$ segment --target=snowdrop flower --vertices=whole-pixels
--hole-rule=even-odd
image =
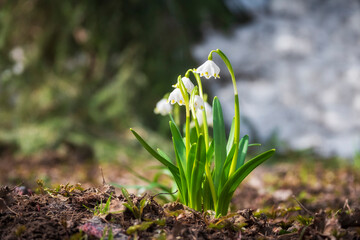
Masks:
[[[204,102],[202,98],[198,95],[195,95],[194,98],[194,106],[196,110],[203,110],[204,108]]]
[[[204,103],[206,114],[207,122],[208,126],[213,126],[213,114],[211,105],[206,102]],[[203,122],[202,123],[203,119],[203,115],[202,117],[203,111],[198,110],[196,113],[196,115],[199,125],[201,126]]]
[[[24,51],[22,47],[16,47],[11,50],[9,56],[10,54],[10,57],[13,61],[17,63],[21,62],[21,63],[25,61],[25,56]]]
[[[194,85],[188,77],[182,77],[182,79],[181,79],[188,93],[191,94],[192,91],[194,87]],[[179,87],[178,84],[178,83],[174,85],[173,86],[174,88]]]
[[[201,77],[204,76],[208,79],[211,77],[218,78],[220,78],[219,74],[220,72],[220,68],[211,60],[207,60],[206,62],[196,69],[196,73],[200,74]]]
[[[168,102],[166,99],[161,99],[158,103],[157,101],[156,108],[155,107],[154,111],[156,114],[162,114],[160,115],[164,116],[168,114],[172,111],[172,107]]]
[[[175,88],[170,94],[168,99],[168,103],[169,102],[172,104],[178,103],[180,105],[185,105],[185,101],[183,97],[179,88]]]
[[[194,85],[188,77],[184,77],[183,76],[182,81],[188,93],[191,94],[192,91],[194,87]]]

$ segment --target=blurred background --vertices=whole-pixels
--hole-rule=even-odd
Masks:
[[[212,49],[219,48],[227,54],[235,69],[238,83],[242,121],[242,134],[249,134],[252,142],[260,142],[279,149],[282,154],[302,150],[325,157],[339,157],[352,159],[360,149],[360,2],[356,0],[306,0],[298,1],[276,0],[176,0],[144,2],[139,0],[109,1],[56,1],[34,0],[11,1],[1,0],[0,5],[0,145],[1,172],[0,183],[18,183],[27,177],[31,179],[44,178],[54,180],[59,172],[66,172],[66,179],[77,181],[99,181],[99,163],[103,163],[105,175],[111,175],[111,171],[120,178],[127,179],[125,166],[133,166],[150,158],[136,141],[129,131],[130,127],[137,129],[153,146],[161,146],[171,152],[167,118],[153,114],[156,102],[169,92],[178,75],[202,63]],[[233,117],[232,86],[228,74],[223,66],[220,80],[203,82],[210,96],[220,96],[228,123]],[[219,57],[213,59],[221,65]],[[111,181],[119,181],[115,176]]]

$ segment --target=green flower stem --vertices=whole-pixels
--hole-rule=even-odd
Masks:
[[[203,114],[203,126],[204,136],[206,151],[207,152],[209,145],[209,137],[207,120],[206,113],[206,109],[204,109]],[[199,94],[201,98],[205,101],[204,98],[203,93],[203,89],[200,76],[196,72],[195,73],[193,69],[189,69],[186,73],[185,76],[188,77],[190,72],[193,73],[193,74],[196,79],[199,90]]]
[[[213,180],[211,174],[210,165],[210,161],[208,158],[205,165],[205,172],[207,179],[208,180],[210,189],[214,204],[215,208],[217,205],[217,197],[215,189]],[[206,153],[208,151],[209,145],[209,137],[207,120],[206,113],[206,109],[204,109],[203,114],[203,125],[204,137]],[[193,73],[193,74],[196,79],[199,90],[199,94],[202,99],[204,99],[203,93],[203,89],[200,76],[193,70],[195,69],[189,69],[184,76],[189,77],[190,72]]]
[[[211,193],[213,201],[215,208],[214,210],[217,211],[217,197],[213,180],[211,174],[210,165],[210,161],[207,161],[207,164],[205,164],[205,173],[208,180]]]
[[[180,127],[180,106],[176,104],[175,106],[174,104],[174,118],[175,118],[174,120],[178,127],[179,125]]]
[[[218,49],[216,50],[211,51],[208,57],[209,60],[212,60],[212,53],[217,53],[222,59],[226,65],[230,73],[233,85],[234,91],[235,111],[235,120],[234,143],[237,147],[236,146],[235,150],[231,164],[229,173],[229,177],[235,172],[237,163],[237,159],[239,148],[240,128],[240,120],[239,101],[238,94],[234,72],[231,64],[229,60],[226,56],[221,50]]]
[[[181,79],[181,76],[179,76],[178,79],[178,85],[185,102],[186,112],[186,127],[185,138],[186,144],[185,142],[186,150],[186,160],[187,162],[187,157],[189,153],[190,149],[190,110],[189,97],[187,93],[186,89]]]
[[[196,116],[196,112],[194,107],[192,103],[191,106],[191,111],[195,125],[196,130],[197,134],[198,137],[200,134],[200,129],[198,121]],[[195,94],[194,96],[192,93],[190,102],[194,102],[194,98]]]

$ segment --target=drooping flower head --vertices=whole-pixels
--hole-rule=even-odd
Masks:
[[[168,103],[169,102],[172,104],[178,103],[180,105],[185,105],[185,101],[179,88],[175,88],[170,94],[168,99]]]
[[[205,109],[207,121],[208,126],[213,126],[213,115],[212,108],[210,104],[206,102],[204,102]],[[197,112],[196,110],[196,115],[199,125],[202,126],[203,122],[203,118],[202,113],[203,115],[203,110],[198,110]]]
[[[165,99],[164,98],[162,99],[158,102],[157,101],[156,108],[155,107],[154,111],[156,114],[162,114],[160,115],[164,116],[168,114],[171,113],[172,109],[172,107],[170,103]]]
[[[211,60],[207,60],[206,62],[196,69],[196,73],[200,74],[201,77],[204,76],[208,79],[211,77],[218,78],[220,78],[219,74],[220,72],[220,68]]]
[[[188,77],[182,77],[181,79],[183,83],[185,88],[190,95],[194,87],[194,85]],[[172,86],[174,87],[179,87],[178,84],[178,83],[174,85]]]

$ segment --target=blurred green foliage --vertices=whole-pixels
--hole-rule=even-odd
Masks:
[[[31,154],[43,149],[56,149],[64,142],[89,145],[94,149],[98,158],[108,159],[117,157],[113,153],[117,151],[128,127],[139,123],[158,131],[158,117],[153,115],[153,107],[175,81],[176,77],[194,64],[190,50],[191,44],[201,39],[201,34],[207,31],[206,27],[211,26],[223,29],[227,28],[235,19],[226,8],[222,1],[212,0],[191,1],[187,0],[173,0],[143,1],[137,0],[105,1],[95,0],[81,1],[9,0],[0,2],[0,141],[15,143],[23,154]],[[127,145],[124,140],[121,145]]]

